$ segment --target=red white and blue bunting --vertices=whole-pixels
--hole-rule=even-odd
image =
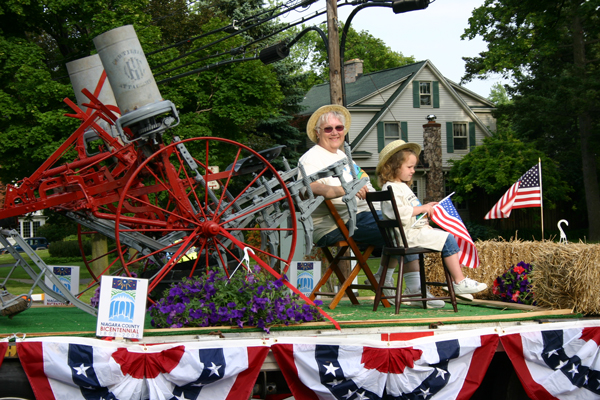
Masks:
[[[106,341],[73,337],[30,339],[17,339],[17,352],[37,398],[64,400],[93,399],[204,399],[217,400],[249,398],[267,354],[271,350],[296,400],[455,399],[468,399],[480,385],[499,343],[504,347],[528,395],[533,399],[600,399],[600,321],[577,322],[457,331],[403,341],[386,340],[395,335],[373,336],[364,341],[360,335],[305,338],[298,337],[246,340],[231,339],[150,345]],[[0,341],[1,358],[6,351],[7,341]]]

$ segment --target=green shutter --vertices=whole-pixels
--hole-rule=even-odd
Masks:
[[[420,96],[419,85],[419,81],[413,81],[413,108],[420,108]]]
[[[439,81],[434,81],[432,82],[433,90],[433,108],[440,108],[439,95]]]
[[[476,131],[474,122],[469,122],[469,149],[471,150],[475,148],[476,144],[476,138],[475,131]]]
[[[378,152],[381,152],[385,146],[384,131],[384,123],[382,122],[378,122],[377,125],[377,132],[378,148]]]
[[[452,153],[454,152],[453,139],[453,123],[451,122],[446,122],[447,138],[447,153]]]
[[[401,139],[405,141],[406,142],[408,142],[408,125],[406,121],[402,121],[401,124]]]

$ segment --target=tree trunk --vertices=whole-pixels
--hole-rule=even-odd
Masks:
[[[92,259],[97,259],[92,262],[92,269],[95,275],[98,276],[108,267],[108,255],[107,257],[108,249],[107,240],[106,236],[99,234],[92,234]],[[102,255],[106,255],[103,258]]]
[[[596,149],[592,148],[593,123],[590,110],[584,110],[578,115],[578,119],[580,138],[582,162],[582,172],[584,185],[588,218],[589,235],[588,239],[592,241],[600,240],[600,190],[598,182],[597,167],[594,153]],[[583,29],[579,15],[573,16],[573,32],[574,60],[575,72],[581,83],[581,90],[587,87],[586,82],[586,68],[585,41]]]

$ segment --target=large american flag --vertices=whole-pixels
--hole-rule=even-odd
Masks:
[[[471,268],[476,268],[479,264],[479,260],[477,250],[471,237],[449,197],[447,197],[434,206],[430,215],[432,221],[445,230],[454,236],[461,251],[459,254],[459,261],[461,264]]]
[[[483,219],[490,219],[507,218],[510,216],[512,209],[534,207],[542,207],[542,201],[541,174],[540,164],[538,163],[524,174],[516,183],[512,185],[509,189],[503,196],[486,215]]]

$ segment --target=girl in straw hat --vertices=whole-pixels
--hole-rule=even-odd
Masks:
[[[422,205],[410,188],[418,157],[421,151],[420,146],[414,143],[406,143],[402,140],[397,140],[388,144],[381,152],[376,170],[379,182],[382,186],[382,190],[387,190],[391,186],[394,193],[397,207],[409,245],[427,248],[441,252],[453,280],[455,294],[460,297],[473,298],[470,294],[479,292],[487,288],[487,285],[465,277],[462,272],[458,256],[459,248],[453,235],[441,230],[431,228],[425,215],[429,214],[438,202],[432,202]],[[421,289],[418,267],[415,269],[413,265],[406,265],[404,269],[405,293],[410,294],[420,293]],[[396,218],[390,204],[383,204],[382,211],[384,218]],[[427,302],[430,307],[443,306],[443,301],[436,300]],[[427,297],[434,297],[429,294],[427,289]]]
[[[346,158],[346,154],[341,150],[351,122],[351,115],[345,107],[337,105],[326,105],[314,112],[307,124],[307,135],[316,145],[307,151],[299,160],[308,175],[312,174],[326,168],[340,160]],[[357,227],[353,237],[356,242],[363,245],[374,245],[381,248],[383,239],[371,213],[365,198],[368,191],[375,191],[369,181],[357,194]],[[321,203],[311,215],[314,224],[313,241],[317,247],[331,246],[344,239],[325,203]],[[349,219],[348,209],[341,198],[345,193],[338,178],[332,177],[326,177],[311,183],[311,189],[315,195],[319,195],[331,200],[341,217],[346,223]],[[417,256],[412,255],[405,258],[405,263],[412,263],[418,269]],[[346,166],[344,170],[344,179],[348,182],[352,180],[350,167]],[[357,180],[367,175],[355,164],[351,166],[357,171]],[[377,280],[379,275],[375,273]]]

